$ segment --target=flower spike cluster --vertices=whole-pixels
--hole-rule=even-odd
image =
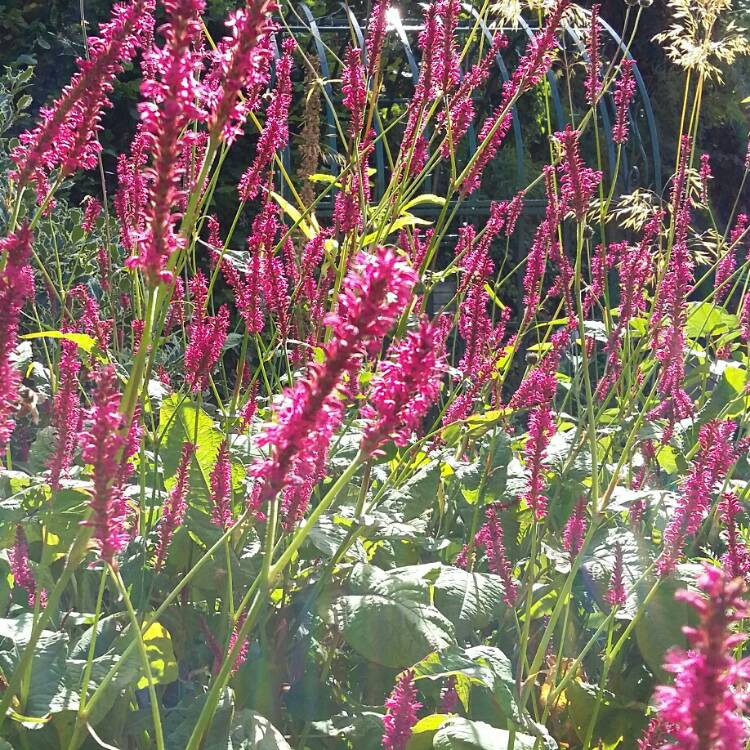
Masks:
[[[628,108],[635,92],[636,82],[633,71],[635,64],[632,58],[624,57],[620,65],[620,74],[617,80],[613,97],[615,106],[616,117],[612,132],[612,138],[615,143],[622,144],[628,140],[629,120]]]
[[[325,347],[324,362],[311,364],[306,375],[284,394],[283,402],[275,409],[276,421],[268,425],[259,438],[259,443],[269,449],[269,456],[252,466],[249,473],[259,482],[251,503],[256,507],[260,507],[288,486],[304,484],[311,474],[319,473],[330,440],[343,419],[344,395],[341,391],[342,378],[356,369],[359,359],[374,345],[380,346],[382,338],[389,332],[396,318],[405,308],[416,280],[414,272],[389,249],[380,246],[373,255],[361,253],[345,278],[337,312],[327,320],[332,332],[332,338]]]
[[[15,232],[0,240],[0,303],[0,452],[7,445],[15,425],[14,415],[21,375],[13,360],[16,344],[21,313],[24,303],[34,294],[34,282],[33,275],[28,263],[33,241],[32,233],[28,225],[24,224]]]
[[[670,574],[674,570],[689,536],[695,534],[711,506],[712,494],[717,484],[723,480],[728,471],[738,458],[738,448],[731,442],[736,429],[735,424],[728,420],[715,420],[705,425],[700,429],[698,439],[700,449],[691,467],[690,472],[680,487],[680,496],[676,510],[664,533],[664,546],[661,554],[657,561],[657,569],[661,576]]]
[[[163,512],[157,529],[158,539],[155,555],[155,569],[158,570],[163,566],[176,529],[182,524],[187,507],[187,497],[190,487],[189,471],[191,459],[195,451],[195,445],[191,443],[184,443],[181,450],[180,457],[177,469],[175,483],[164,505]]]
[[[220,41],[214,53],[210,81],[215,81],[215,85],[210,85],[207,100],[208,113],[207,124],[210,137],[230,144],[242,134],[245,121],[250,112],[259,105],[261,93],[267,82],[272,54],[269,44],[274,25],[269,15],[277,8],[274,0],[251,0],[230,15],[226,23],[230,33]]]
[[[445,365],[444,338],[439,328],[424,318],[417,328],[400,341],[392,345],[390,358],[382,363],[371,384],[367,404],[362,408],[361,413],[367,424],[364,431],[361,447],[363,453],[369,455],[377,451],[387,439],[392,439],[399,446],[406,446],[413,432],[419,430],[424,417],[437,398]]]
[[[35,181],[40,199],[45,195],[50,171],[60,166],[67,176],[80,169],[92,168],[101,149],[98,138],[103,110],[111,106],[108,97],[113,87],[113,81],[152,33],[155,0],[133,0],[128,3],[117,4],[113,7],[111,20],[101,27],[99,36],[88,38],[89,58],[77,60],[78,71],[51,107],[42,110],[40,125],[20,136],[20,144],[11,155],[16,166],[14,177],[21,186]]]
[[[662,722],[669,725],[668,734],[673,738],[660,746],[661,750],[701,750],[709,748],[720,750],[743,750],[748,739],[748,727],[744,717],[750,697],[747,686],[750,679],[750,659],[735,659],[734,651],[746,638],[745,634],[733,632],[733,626],[749,615],[746,599],[746,587],[742,579],[734,578],[721,569],[706,565],[696,582],[699,591],[679,590],[674,597],[686,602],[694,609],[698,619],[698,626],[683,628],[690,645],[690,650],[674,649],[667,656],[664,667],[674,675],[674,684],[657,688],[654,698]]]
[[[184,240],[177,231],[176,224],[178,217],[172,210],[181,201],[184,166],[181,157],[184,133],[191,121],[205,119],[205,114],[198,104],[200,97],[199,75],[201,59],[196,50],[202,35],[200,18],[205,6],[204,0],[164,0],[168,21],[161,29],[165,39],[165,47],[152,49],[147,60],[152,73],[140,86],[145,100],[139,107],[142,132],[146,148],[153,153],[153,161],[149,173],[151,184],[144,216],[144,231],[138,242],[140,253],[128,260],[128,267],[142,269],[150,284],[172,281],[172,274],[167,267],[171,256],[183,246]]]
[[[123,416],[119,411],[120,395],[114,370],[111,366],[105,366],[97,374],[92,408],[87,412],[88,424],[81,437],[83,460],[92,466],[93,482],[90,504],[92,513],[86,524],[93,528],[93,537],[97,546],[99,557],[106,562],[113,563],[115,555],[123,549],[128,539],[126,528],[127,504],[119,479],[120,467],[127,441]]]

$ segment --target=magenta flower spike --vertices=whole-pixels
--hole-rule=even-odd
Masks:
[[[362,253],[354,260],[352,268],[345,278],[337,311],[326,320],[333,334],[325,349],[325,357],[322,363],[311,363],[306,375],[294,386],[286,391],[282,403],[275,409],[276,421],[267,426],[258,441],[269,449],[269,457],[251,466],[250,473],[260,483],[252,498],[253,507],[260,507],[288,485],[300,485],[309,476],[318,473],[331,438],[341,422],[345,403],[341,391],[342,377],[356,370],[360,358],[372,347],[381,345],[382,337],[388,333],[396,318],[405,308],[416,280],[414,272],[389,249],[380,246],[373,255]]]
[[[36,584],[29,562],[29,557],[28,542],[24,531],[22,525],[17,525],[15,532],[14,542],[8,551],[8,560],[11,572],[14,579],[14,584],[25,590],[27,594],[29,607],[33,607],[35,602]]]
[[[100,28],[99,36],[89,38],[89,59],[77,59],[78,70],[57,100],[48,108],[42,109],[39,125],[21,135],[20,144],[11,155],[16,167],[13,177],[21,185],[36,182],[39,199],[43,198],[48,188],[47,182],[50,171],[60,166],[67,176],[80,169],[89,169],[95,166],[97,157],[101,150],[98,137],[102,112],[111,106],[108,96],[112,91],[114,79],[150,37],[153,26],[154,0],[133,0],[128,3],[118,3],[113,8],[110,21]]]
[[[0,240],[0,296],[0,451],[4,450],[15,427],[15,411],[21,374],[12,360],[17,343],[18,330],[23,304],[34,295],[34,281],[32,271],[28,264],[33,241],[33,237],[28,225],[24,224],[13,233]]]
[[[191,443],[184,443],[182,447],[176,474],[176,481],[164,505],[161,519],[157,528],[158,539],[155,554],[155,570],[161,569],[166,559],[175,531],[183,522],[187,506],[187,497],[190,487],[189,472],[191,459],[195,451],[195,445]]]
[[[55,490],[60,488],[60,479],[70,466],[77,438],[81,414],[81,408],[77,376],[81,366],[78,356],[78,347],[74,342],[63,340],[61,344],[61,355],[59,367],[59,385],[54,398],[52,423],[56,431],[56,448],[50,459],[49,465],[50,473],[50,486]]]
[[[417,721],[417,714],[422,705],[417,699],[417,693],[412,670],[406,670],[400,674],[393,690],[385,703],[386,711],[384,721],[383,750],[404,750],[412,734],[412,729]]]
[[[663,549],[657,561],[657,569],[660,575],[664,576],[673,572],[682,553],[688,538],[697,532],[711,506],[712,494],[717,484],[723,480],[728,471],[738,458],[737,448],[731,442],[736,429],[734,422],[727,420],[715,420],[705,425],[700,429],[698,439],[700,449],[692,464],[690,472],[681,485],[678,504],[664,533]]]
[[[399,446],[407,445],[412,434],[418,431],[427,412],[437,399],[445,366],[445,348],[440,329],[426,319],[422,319],[417,329],[391,346],[390,357],[382,362],[371,383],[367,402],[361,411],[365,425],[361,446],[362,452],[368,455],[376,453],[386,441],[392,440]]]
[[[683,628],[690,645],[689,651],[677,648],[668,653],[663,667],[674,675],[673,685],[658,687],[653,697],[662,723],[668,725],[667,732],[671,739],[660,745],[661,750],[743,750],[748,739],[748,728],[744,716],[749,698],[747,685],[750,678],[750,661],[746,658],[737,660],[734,655],[735,648],[745,640],[746,635],[734,631],[734,625],[749,614],[745,599],[746,587],[742,579],[734,578],[721,569],[706,565],[696,582],[699,591],[679,590],[675,596],[692,607],[698,618],[698,626]]]
[[[518,593],[518,589],[513,577],[513,566],[507,555],[504,538],[504,533],[499,516],[500,505],[488,506],[485,512],[485,522],[476,535],[474,540],[477,547],[484,548],[487,559],[487,565],[490,572],[499,576],[502,580],[504,589],[503,600],[508,607],[514,606]]]
[[[556,430],[552,410],[547,406],[540,406],[533,410],[529,417],[528,436],[524,450],[529,478],[527,489],[523,499],[532,510],[536,519],[541,520],[546,517],[547,507],[545,468],[545,453],[550,441]]]
[[[555,137],[561,144],[563,155],[558,167],[560,178],[560,188],[563,214],[569,211],[573,213],[578,221],[583,220],[589,205],[602,178],[602,173],[585,166],[580,155],[579,144],[580,133],[568,125],[564,131],[555,133]]]
[[[210,476],[210,493],[212,505],[211,512],[211,520],[214,525],[225,531],[232,523],[232,496],[231,465],[228,443],[225,439],[221,444],[217,455],[216,462]]]
[[[125,524],[127,515],[127,504],[119,478],[120,464],[127,441],[123,416],[119,411],[120,396],[114,369],[109,365],[99,370],[95,377],[96,386],[92,400],[92,406],[87,413],[87,423],[81,438],[83,460],[92,467],[91,516],[84,524],[93,528],[93,538],[97,546],[99,558],[113,565],[115,555],[123,549],[128,540]]]
[[[600,88],[599,72],[600,60],[599,17],[601,7],[599,3],[592,5],[590,13],[591,17],[587,43],[588,51],[588,59],[586,64],[587,74],[585,85],[586,100],[588,104],[592,105],[596,104]]]
[[[629,124],[628,108],[635,92],[636,82],[633,72],[634,62],[632,58],[625,58],[620,62],[620,74],[616,83],[613,97],[615,105],[615,122],[612,132],[612,138],[615,143],[620,144],[624,143],[628,140]]]
[[[582,549],[584,540],[586,535],[587,526],[586,509],[587,503],[585,498],[581,498],[575,506],[563,530],[563,548],[570,554],[571,558],[575,558]]]

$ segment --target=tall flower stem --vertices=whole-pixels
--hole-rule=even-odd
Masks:
[[[290,543],[276,562],[272,564],[268,551],[273,545],[273,540],[267,535],[263,571],[251,589],[256,589],[255,597],[245,620],[239,630],[234,645],[225,658],[218,674],[214,677],[202,710],[185,750],[198,750],[209,728],[222,692],[231,675],[232,668],[249,633],[256,623],[266,603],[267,593],[289,564],[318,521],[328,509],[352,478],[365,458],[360,453],[339,477],[308,517],[305,523],[297,530]],[[243,608],[239,607],[236,616],[241,616]],[[269,518],[269,527],[272,525]]]
[[[143,633],[129,595],[119,572],[109,565],[110,575],[115,584],[124,602],[130,623],[135,633],[135,641],[148,684],[148,690],[151,706],[152,719],[154,726],[154,742],[157,750],[164,750],[165,744],[158,698],[156,694],[154,681],[147,652],[143,638]]]
[[[247,510],[236,522],[233,526],[227,529],[193,566],[185,576],[172,590],[156,610],[141,626],[141,633],[145,633],[168,609],[179,595],[183,588],[189,584],[201,571],[218,550],[222,549],[225,539],[248,520],[250,514]],[[137,645],[134,639],[124,648],[120,658],[109,670],[90,697],[80,720],[85,724],[95,707],[104,695],[106,690],[116,675],[136,649]],[[4,696],[3,701],[7,700],[9,704],[13,697],[6,697],[10,689],[10,685]],[[49,596],[48,601],[52,601],[54,590]],[[30,641],[30,646],[34,645],[37,641]],[[86,527],[81,531],[89,531],[90,537],[90,530]],[[82,551],[85,552],[86,539]],[[63,584],[59,593],[65,588]],[[80,559],[84,558],[82,553]]]
[[[24,694],[20,692],[23,685],[28,690],[28,678],[35,649],[45,627],[56,610],[62,594],[73,575],[79,567],[86,553],[93,529],[89,527],[82,527],[79,532],[68,553],[63,570],[57,582],[48,595],[47,603],[32,628],[29,639],[17,667],[11,676],[7,686],[0,701],[0,729],[7,717],[7,711],[15,697],[20,694],[22,707],[25,703]]]
[[[582,366],[586,400],[587,426],[591,455],[591,495],[593,503],[592,512],[594,516],[598,511],[599,496],[598,463],[597,457],[598,445],[596,433],[596,423],[594,413],[594,397],[591,382],[589,363],[586,344],[586,337],[584,316],[582,302],[582,260],[584,240],[584,224],[579,222],[577,226],[577,240],[575,274],[574,280],[582,361]]]

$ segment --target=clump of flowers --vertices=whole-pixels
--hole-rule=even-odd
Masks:
[[[674,675],[674,684],[657,688],[654,698],[661,722],[668,725],[669,738],[658,747],[666,748],[741,750],[747,742],[748,730],[744,717],[748,699],[747,686],[750,675],[750,660],[734,658],[734,650],[747,636],[733,631],[733,626],[748,615],[745,583],[740,579],[731,577],[726,571],[706,565],[696,582],[699,591],[679,590],[675,597],[690,604],[698,618],[698,626],[683,628],[691,650],[675,649],[668,654],[664,667]]]

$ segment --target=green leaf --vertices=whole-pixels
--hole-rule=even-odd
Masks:
[[[665,579],[650,599],[635,627],[636,642],[646,664],[657,677],[660,682],[668,678],[663,668],[665,654],[672,646],[686,647],[687,643],[682,629],[688,622],[688,604],[675,600],[674,595],[678,585],[675,580]]]
[[[363,246],[371,244],[378,238],[383,239],[391,234],[396,232],[405,227],[409,226],[422,225],[427,226],[433,223],[429,221],[409,214],[405,214],[398,218],[386,227],[384,231],[379,231],[373,232],[365,236],[362,241]]]
[[[243,709],[235,714],[234,720],[230,736],[232,750],[291,750],[291,747],[280,732],[263,716],[249,709]]]
[[[689,311],[685,330],[688,337],[692,339],[732,332],[736,333],[731,338],[739,337],[739,323],[737,317],[708,302],[692,302],[688,304]]]
[[[446,199],[444,197],[433,194],[421,194],[407,202],[402,208],[402,214],[406,214],[409,210],[415,206],[425,204],[442,206],[446,203]]]
[[[340,596],[331,606],[333,620],[347,643],[362,656],[375,663],[394,668],[402,668],[413,664],[431,652],[442,650],[454,642],[453,625],[429,601],[429,581],[424,577],[429,569],[435,572],[435,566],[416,566],[384,572],[370,565],[357,565],[352,577],[356,587],[364,593]]]
[[[43,631],[34,649],[31,665],[31,679],[28,688],[28,699],[23,709],[23,715],[31,719],[43,718],[51,713],[53,704],[58,693],[58,688],[63,685],[66,672],[66,659],[68,651],[68,637],[66,633],[47,631]],[[29,613],[13,620],[0,620],[0,639],[7,639],[5,647],[0,640],[0,669],[7,675],[11,675],[18,666],[22,654],[30,638],[33,615]],[[10,642],[11,648],[6,645]]]
[[[206,695],[200,695],[189,698],[167,713],[164,723],[164,729],[166,750],[183,750],[187,745],[202,709],[206,699]],[[234,726],[234,697],[232,691],[226,688],[213,715],[209,733],[201,745],[202,750],[235,750],[230,739],[230,734]]]
[[[475,630],[480,629],[497,620],[504,609],[502,601],[504,590],[501,579],[495,575],[467,571],[456,567],[444,566],[435,584],[435,606],[460,630],[468,634]]]
[[[47,338],[68,340],[76,343],[79,348],[89,354],[97,347],[97,341],[93,338],[85,334],[77,333],[64,333],[58,330],[50,330],[46,331],[34,332],[20,336],[21,339],[30,339]]]
[[[308,213],[308,219],[310,223],[304,219],[302,213],[278,193],[271,191],[271,195],[286,214],[290,217],[293,222],[305,235],[308,239],[312,239],[317,235],[319,230],[314,215]]]
[[[385,500],[398,504],[398,507],[403,508],[405,522],[411,520],[421,515],[432,506],[436,500],[441,479],[440,468],[440,461],[433,459],[418,468],[416,472],[405,482],[397,488],[388,493]]]
[[[178,667],[173,648],[170,634],[160,623],[155,622],[144,632],[143,637],[154,684],[168,684],[178,679]],[[143,676],[136,685],[140,689],[147,687],[149,683],[147,676]]]
[[[427,716],[419,720],[412,728],[412,734],[406,746],[406,750],[430,750],[433,746],[433,740],[434,736],[438,730],[450,716],[449,714],[442,714],[438,713]]]
[[[433,747],[437,750],[469,750],[473,748],[480,750],[506,750],[509,746],[510,733],[506,730],[498,729],[484,722],[473,721],[460,717],[454,717],[447,720],[436,733],[433,740]],[[520,733],[515,733],[514,749],[522,750],[533,750],[536,741],[534,737]]]

